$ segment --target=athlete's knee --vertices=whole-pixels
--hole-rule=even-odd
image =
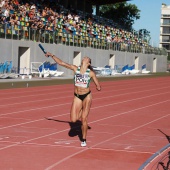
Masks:
[[[70,121],[74,123],[77,121],[77,117],[75,115],[71,115],[70,117]]]
[[[81,120],[83,125],[87,124],[87,117],[82,117],[82,119]]]

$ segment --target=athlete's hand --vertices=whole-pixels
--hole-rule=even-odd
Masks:
[[[47,57],[52,56],[52,54],[48,52],[44,55]]]
[[[102,89],[100,88],[102,87],[98,86],[95,88],[99,91]]]

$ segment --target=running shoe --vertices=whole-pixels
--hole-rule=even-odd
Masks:
[[[82,147],[85,147],[87,145],[86,142],[87,141],[82,141],[81,144]]]

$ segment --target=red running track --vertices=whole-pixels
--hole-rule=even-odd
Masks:
[[[80,147],[80,143],[78,135],[78,125],[71,130],[72,124],[69,123],[69,112],[73,96],[73,85],[62,85],[16,89],[0,90],[0,169],[3,170],[92,170],[96,169],[101,170],[136,170],[152,155],[168,143],[167,138],[156,129],[160,129],[166,134],[170,133],[170,92],[169,88],[170,80],[167,76],[166,78],[152,78],[101,82],[102,87],[102,91],[97,92],[93,83],[91,88],[93,97],[93,102],[89,117],[89,127],[87,141],[88,146],[84,148]]]

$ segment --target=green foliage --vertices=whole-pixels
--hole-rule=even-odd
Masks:
[[[101,16],[111,19],[116,23],[119,25],[123,28],[127,30],[131,31],[135,20],[140,19],[140,11],[137,7],[136,5],[127,3],[128,2],[121,2],[123,3],[118,3],[114,4],[104,5],[100,7],[100,12]]]
[[[150,38],[151,40],[150,33],[150,32],[145,29],[140,29],[138,33],[138,37],[144,41],[148,43],[150,43]]]

